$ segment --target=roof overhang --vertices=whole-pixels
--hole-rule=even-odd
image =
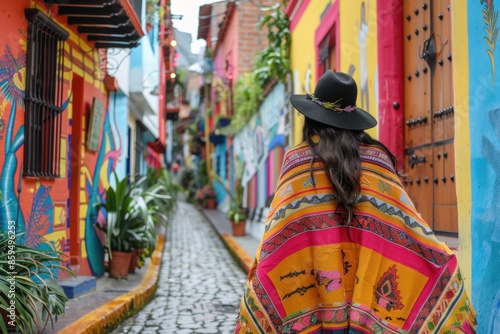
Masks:
[[[46,5],[53,5],[58,7],[58,15],[67,17],[68,25],[75,26],[78,33],[86,36],[86,40],[94,43],[96,48],[132,48],[138,46],[140,38],[144,35],[139,17],[141,16],[141,2],[132,0],[135,5],[134,7],[129,0],[45,0]]]

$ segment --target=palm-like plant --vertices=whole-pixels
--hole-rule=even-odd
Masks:
[[[124,178],[120,181],[115,173],[114,175],[116,187],[109,187],[106,191],[106,196],[105,201],[96,205],[100,209],[105,209],[106,220],[105,224],[96,223],[96,227],[100,229],[106,233],[106,246],[110,251],[110,259],[113,251],[124,252],[128,252],[132,251],[132,246],[134,242],[141,242],[145,236],[150,241],[152,233],[144,231],[152,224],[152,218],[148,207],[145,200],[142,196],[142,190],[135,184],[129,184],[128,178]]]
[[[231,199],[231,203],[227,215],[228,219],[236,224],[241,222],[246,221],[248,214],[248,210],[243,207],[244,188],[241,182],[243,173],[245,168],[245,163],[240,163],[237,159],[236,164],[236,173],[235,188],[233,193],[222,179],[218,175],[213,172],[211,174],[214,179],[224,188]]]
[[[177,202],[176,200],[178,191],[181,189],[179,185],[174,182],[172,175],[166,168],[159,169],[159,170],[149,167],[146,176],[144,179],[144,196],[149,207],[151,207],[156,213],[154,220],[155,224],[160,225],[167,223],[171,215],[177,207]]]
[[[97,204],[100,209],[105,209],[106,213],[106,224],[96,223],[96,227],[102,230],[106,233],[106,245],[110,251],[110,259],[113,251],[124,252],[131,252],[133,248],[139,244],[141,248],[146,247],[153,251],[156,244],[156,235],[155,222],[163,221],[167,221],[167,213],[171,205],[172,197],[168,194],[162,178],[156,178],[156,182],[148,186],[148,176],[142,177],[135,182],[129,182],[127,176],[120,181],[115,173],[115,187],[109,187],[106,191],[106,197],[105,202]]]
[[[49,321],[53,324],[57,317],[64,314],[67,298],[62,288],[57,282],[56,272],[63,270],[73,275],[71,271],[62,265],[61,253],[54,251],[38,250],[14,243],[14,239],[9,239],[9,235],[5,232],[0,235],[0,308],[10,314],[14,313],[8,322],[14,319],[18,331],[22,333],[35,333],[43,330]],[[2,321],[0,327],[3,333],[7,333],[7,325]]]

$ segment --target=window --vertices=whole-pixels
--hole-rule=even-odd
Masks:
[[[340,51],[336,45],[339,40],[339,30],[338,25],[339,15],[338,0],[328,7],[324,12],[322,16],[321,21],[315,32],[315,46],[318,57],[316,61],[316,81],[329,69],[336,71],[338,67]]]
[[[25,139],[24,162],[24,176],[54,178],[60,176],[60,159],[62,118],[64,42],[70,35],[37,9],[25,9],[25,15],[28,21],[28,31],[26,71],[25,110]]]
[[[320,46],[319,62],[319,66],[321,75],[325,73],[326,71],[330,69],[336,72],[336,52],[334,40],[334,36],[327,35],[326,37]]]

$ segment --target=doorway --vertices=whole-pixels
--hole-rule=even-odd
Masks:
[[[451,17],[450,0],[439,1],[403,1],[403,8],[404,101],[404,152],[405,174],[404,182],[410,196],[419,212],[437,234],[458,236],[458,221],[455,179],[454,138],[454,102],[453,91]]]

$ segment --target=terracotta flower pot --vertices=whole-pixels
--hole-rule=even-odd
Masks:
[[[233,221],[231,221],[232,228],[232,232],[233,236],[245,236],[246,234],[246,220],[242,220],[244,221],[238,221],[240,222],[236,223]]]
[[[132,256],[132,252],[122,252],[112,251],[112,255],[109,261],[109,276],[117,278],[127,278],[130,265],[131,258]]]
[[[137,266],[138,259],[138,255],[135,249],[131,254],[131,258],[129,266],[128,273],[135,273]]]
[[[206,200],[206,208],[209,209],[215,209],[217,204],[215,198],[209,198],[207,199]]]

